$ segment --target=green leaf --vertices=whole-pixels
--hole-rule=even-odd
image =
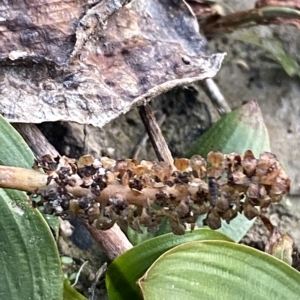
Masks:
[[[256,157],[263,151],[270,151],[270,145],[268,133],[266,126],[265,126],[261,112],[257,103],[253,101],[251,101],[236,110],[225,115],[202,135],[197,139],[188,152],[186,156],[190,157],[195,154],[199,154],[205,158],[210,151],[219,151],[225,154],[227,153],[238,152],[243,154],[247,150],[251,149]],[[231,221],[230,224],[223,222],[220,231],[227,235],[237,242],[242,238],[253,224],[255,219],[250,221],[243,215],[239,214],[238,217]],[[198,227],[203,226],[201,221],[197,222]]]
[[[63,300],[86,300],[88,299],[81,294],[74,288],[70,285],[69,281],[66,279],[64,282],[64,289],[63,296]]]
[[[112,300],[142,299],[139,289],[136,283],[138,279],[142,276],[157,258],[166,251],[180,244],[197,240],[221,240],[232,241],[230,238],[218,232],[208,229],[198,229],[192,232],[187,232],[185,235],[179,236],[172,233],[163,235],[144,242],[132,248],[122,255],[115,259],[109,267],[106,277],[106,283],[109,299]]]
[[[270,151],[270,145],[268,132],[263,120],[261,112],[257,102],[252,101],[225,115],[202,135],[195,142],[185,156],[190,157],[195,154],[199,154],[205,158],[210,151],[219,151],[225,154],[227,153],[238,152],[243,154],[247,150],[251,149],[256,157],[263,151]]]
[[[26,194],[19,191],[6,189],[0,189],[0,259],[2,263],[2,272],[0,272],[0,291],[1,299],[34,299],[57,300],[62,299],[63,289],[63,277],[59,255],[53,236],[47,224],[42,216],[37,209],[33,209],[28,203]],[[0,164],[30,168],[33,163],[34,156],[19,134],[14,129],[1,115],[0,117]]]
[[[1,144],[0,151],[0,165],[14,166],[18,167],[29,168],[29,170],[32,166],[34,161],[34,156],[30,149],[21,136],[0,114],[0,140]]]
[[[276,299],[299,299],[300,291],[300,273],[281,261],[267,254],[247,246],[221,241],[198,241],[184,244],[172,249],[160,257],[151,267],[139,282],[143,291],[144,299],[148,300],[161,299],[183,299],[188,300],[193,299],[212,300],[257,299],[255,300]]]
[[[2,299],[20,299],[20,292],[22,295],[22,299],[54,299],[52,300],[62,299],[62,284],[63,280],[60,261],[56,245],[50,230],[45,221],[39,212],[26,203],[26,194],[18,191],[0,189],[0,203],[1,207],[0,214],[0,259],[3,265],[0,275],[0,294]]]
[[[247,31],[243,31],[237,32],[231,38],[241,41],[245,43],[253,44],[263,49],[273,56],[271,57],[279,63],[288,75],[292,77],[296,76],[300,77],[300,67],[296,60],[291,56],[287,52],[284,47],[283,42],[278,38],[260,37],[257,32],[255,34]]]

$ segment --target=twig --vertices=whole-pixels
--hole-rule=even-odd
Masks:
[[[267,6],[265,7],[252,9],[245,11],[240,11],[221,17],[217,19],[209,20],[206,23],[202,24],[202,30],[205,36],[213,36],[215,35],[229,33],[242,28],[246,28],[259,25],[269,25],[273,23],[278,23],[278,18],[289,19],[300,19],[300,11],[292,8],[279,6]]]
[[[167,163],[171,166],[173,167],[173,163],[174,161],[170,151],[166,142],[163,136],[159,126],[152,111],[150,104],[141,105],[138,109],[146,130],[149,136],[149,138],[155,151],[157,157],[159,161],[163,161]]]
[[[231,111],[231,110],[223,95],[221,93],[218,87],[214,81],[212,81],[214,80],[209,78],[199,82],[200,83],[202,88],[211,101],[213,105],[220,115],[223,115]]]
[[[47,186],[47,181],[48,175],[42,173],[38,176],[36,176],[36,171],[23,169],[23,173],[19,168],[0,166],[2,177],[0,176],[1,187],[16,188],[12,185],[17,184],[21,190],[26,191],[34,191],[40,188]],[[132,245],[128,240],[117,224],[104,232],[94,228],[85,222],[83,222],[93,237],[106,253],[109,258],[113,259],[130,249]],[[54,157],[59,155],[58,151],[52,146],[36,126],[31,124],[15,124],[15,127],[25,139],[28,144],[33,150],[36,156],[39,157],[51,153]],[[82,190],[76,191],[82,196],[86,191]],[[18,178],[24,174],[21,180]],[[16,183],[16,178],[19,183]],[[7,184],[5,187],[5,181]],[[11,186],[7,185],[11,184]],[[22,187],[20,187],[21,183]]]
[[[107,263],[105,262],[99,269],[96,273],[95,279],[93,283],[89,289],[88,290],[89,296],[89,300],[94,300],[95,294],[95,292],[96,286],[100,278],[106,272],[107,268]]]
[[[141,150],[141,149],[146,143],[149,138],[149,135],[146,133],[139,142],[135,148],[132,157],[133,159],[137,159]],[[162,114],[157,121],[157,123],[160,127],[163,124],[166,118],[166,115],[164,114]]]
[[[40,157],[44,155],[48,154],[54,157],[60,156],[58,152],[50,143],[42,133],[37,127],[35,124],[19,123],[15,123],[11,125],[20,133],[20,134],[31,149],[35,155],[35,156]]]
[[[82,220],[84,224],[94,238],[101,246],[105,251],[109,259],[112,260],[119,256],[131,248],[132,248],[132,245],[127,238],[118,225],[115,224],[113,227],[107,230],[98,230],[93,226],[89,224],[87,220]]]

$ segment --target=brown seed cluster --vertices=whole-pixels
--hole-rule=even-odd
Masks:
[[[77,161],[63,157],[54,159],[47,155],[37,162],[37,167],[42,167],[49,176],[48,185],[41,193],[43,197],[42,204],[46,213],[53,213],[63,216],[71,212],[87,220],[97,228],[103,230],[108,229],[119,220],[126,220],[131,228],[142,233],[142,226],[146,227],[149,231],[154,232],[158,229],[163,218],[167,217],[172,231],[176,234],[184,234],[187,224],[192,224],[192,229],[200,215],[206,215],[203,223],[214,229],[220,228],[222,219],[228,223],[238,215],[242,213],[249,219],[263,214],[271,203],[280,201],[283,195],[289,191],[290,181],[286,173],[274,154],[264,151],[257,160],[249,149],[242,155],[235,153],[225,155],[219,152],[210,152],[206,160],[199,155],[195,155],[191,159],[181,158],[174,161],[175,169],[163,162],[138,161],[129,159],[117,161],[104,157],[99,160],[87,155],[82,157]]]

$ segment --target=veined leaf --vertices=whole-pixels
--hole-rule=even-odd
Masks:
[[[199,299],[206,300],[231,300],[238,299],[251,300],[255,299],[259,300],[272,299],[298,299],[300,292],[300,273],[285,263],[267,254],[247,246],[221,241],[197,241],[184,244],[174,248],[167,252],[159,258],[139,281],[143,293],[144,299],[149,300],[162,299],[183,300]]]
[[[259,106],[255,101],[252,101],[229,113],[224,116],[214,124],[202,135],[195,142],[185,156],[190,157],[195,154],[199,154],[205,158],[210,151],[219,151],[225,154],[234,152],[238,152],[242,154],[247,150],[251,149],[255,156],[257,156],[264,151],[270,151],[270,145],[268,132],[263,119]]]
[[[106,277],[106,284],[110,300],[135,299],[135,300],[142,299],[139,288],[136,283],[138,279],[142,276],[157,258],[166,251],[180,244],[197,240],[220,240],[233,241],[226,236],[216,231],[208,229],[198,229],[191,232],[187,232],[185,235],[179,236],[172,233],[153,238],[134,247],[119,257],[115,259],[109,267]]]
[[[3,266],[0,275],[0,291],[1,299],[23,299],[21,300],[34,299],[57,300],[62,299],[63,293],[63,278],[59,256],[55,241],[47,224],[37,209],[33,209],[27,202],[27,197],[25,193],[19,191],[6,189],[0,189],[0,257]],[[30,168],[33,163],[34,157],[29,148],[12,126],[6,122],[4,118],[0,115],[0,164]]]

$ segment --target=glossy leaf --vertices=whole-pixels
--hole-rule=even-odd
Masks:
[[[281,261],[267,254],[247,246],[221,241],[197,241],[184,244],[174,248],[162,255],[151,267],[139,282],[143,292],[144,299],[149,300],[162,299],[183,300],[197,299],[206,300],[227,300],[254,299],[258,300],[273,299],[298,299],[300,292],[300,273]]]
[[[224,116],[194,142],[186,157],[190,157],[195,154],[199,154],[205,158],[210,151],[219,151],[225,154],[235,152],[243,153],[248,149],[252,150],[256,158],[262,151],[270,151],[270,145],[268,133],[266,126],[265,126],[261,112],[257,103],[252,101],[239,108],[236,110],[229,113]],[[255,221],[255,219],[250,221],[241,214],[228,224],[223,221],[220,231],[227,235],[237,242],[243,237]],[[198,227],[203,226],[201,219],[197,223]]]
[[[198,240],[221,240],[232,241],[228,237],[218,232],[208,229],[198,229],[192,232],[187,232],[185,235],[179,236],[172,233],[163,235],[149,240],[138,245],[128,251],[119,257],[115,259],[109,267],[106,278],[106,284],[110,300],[142,299],[139,289],[136,283],[138,279],[142,276],[156,259],[166,251],[183,243]]]
[[[63,278],[60,261],[57,248],[52,234],[47,224],[42,216],[37,209],[33,209],[27,201],[27,195],[21,191],[0,189],[0,257],[2,264],[2,272],[0,272],[0,291],[1,299],[53,299],[57,300],[62,299],[63,289]],[[30,168],[33,163],[33,155],[28,147],[13,127],[9,124],[0,115],[0,164]]]

